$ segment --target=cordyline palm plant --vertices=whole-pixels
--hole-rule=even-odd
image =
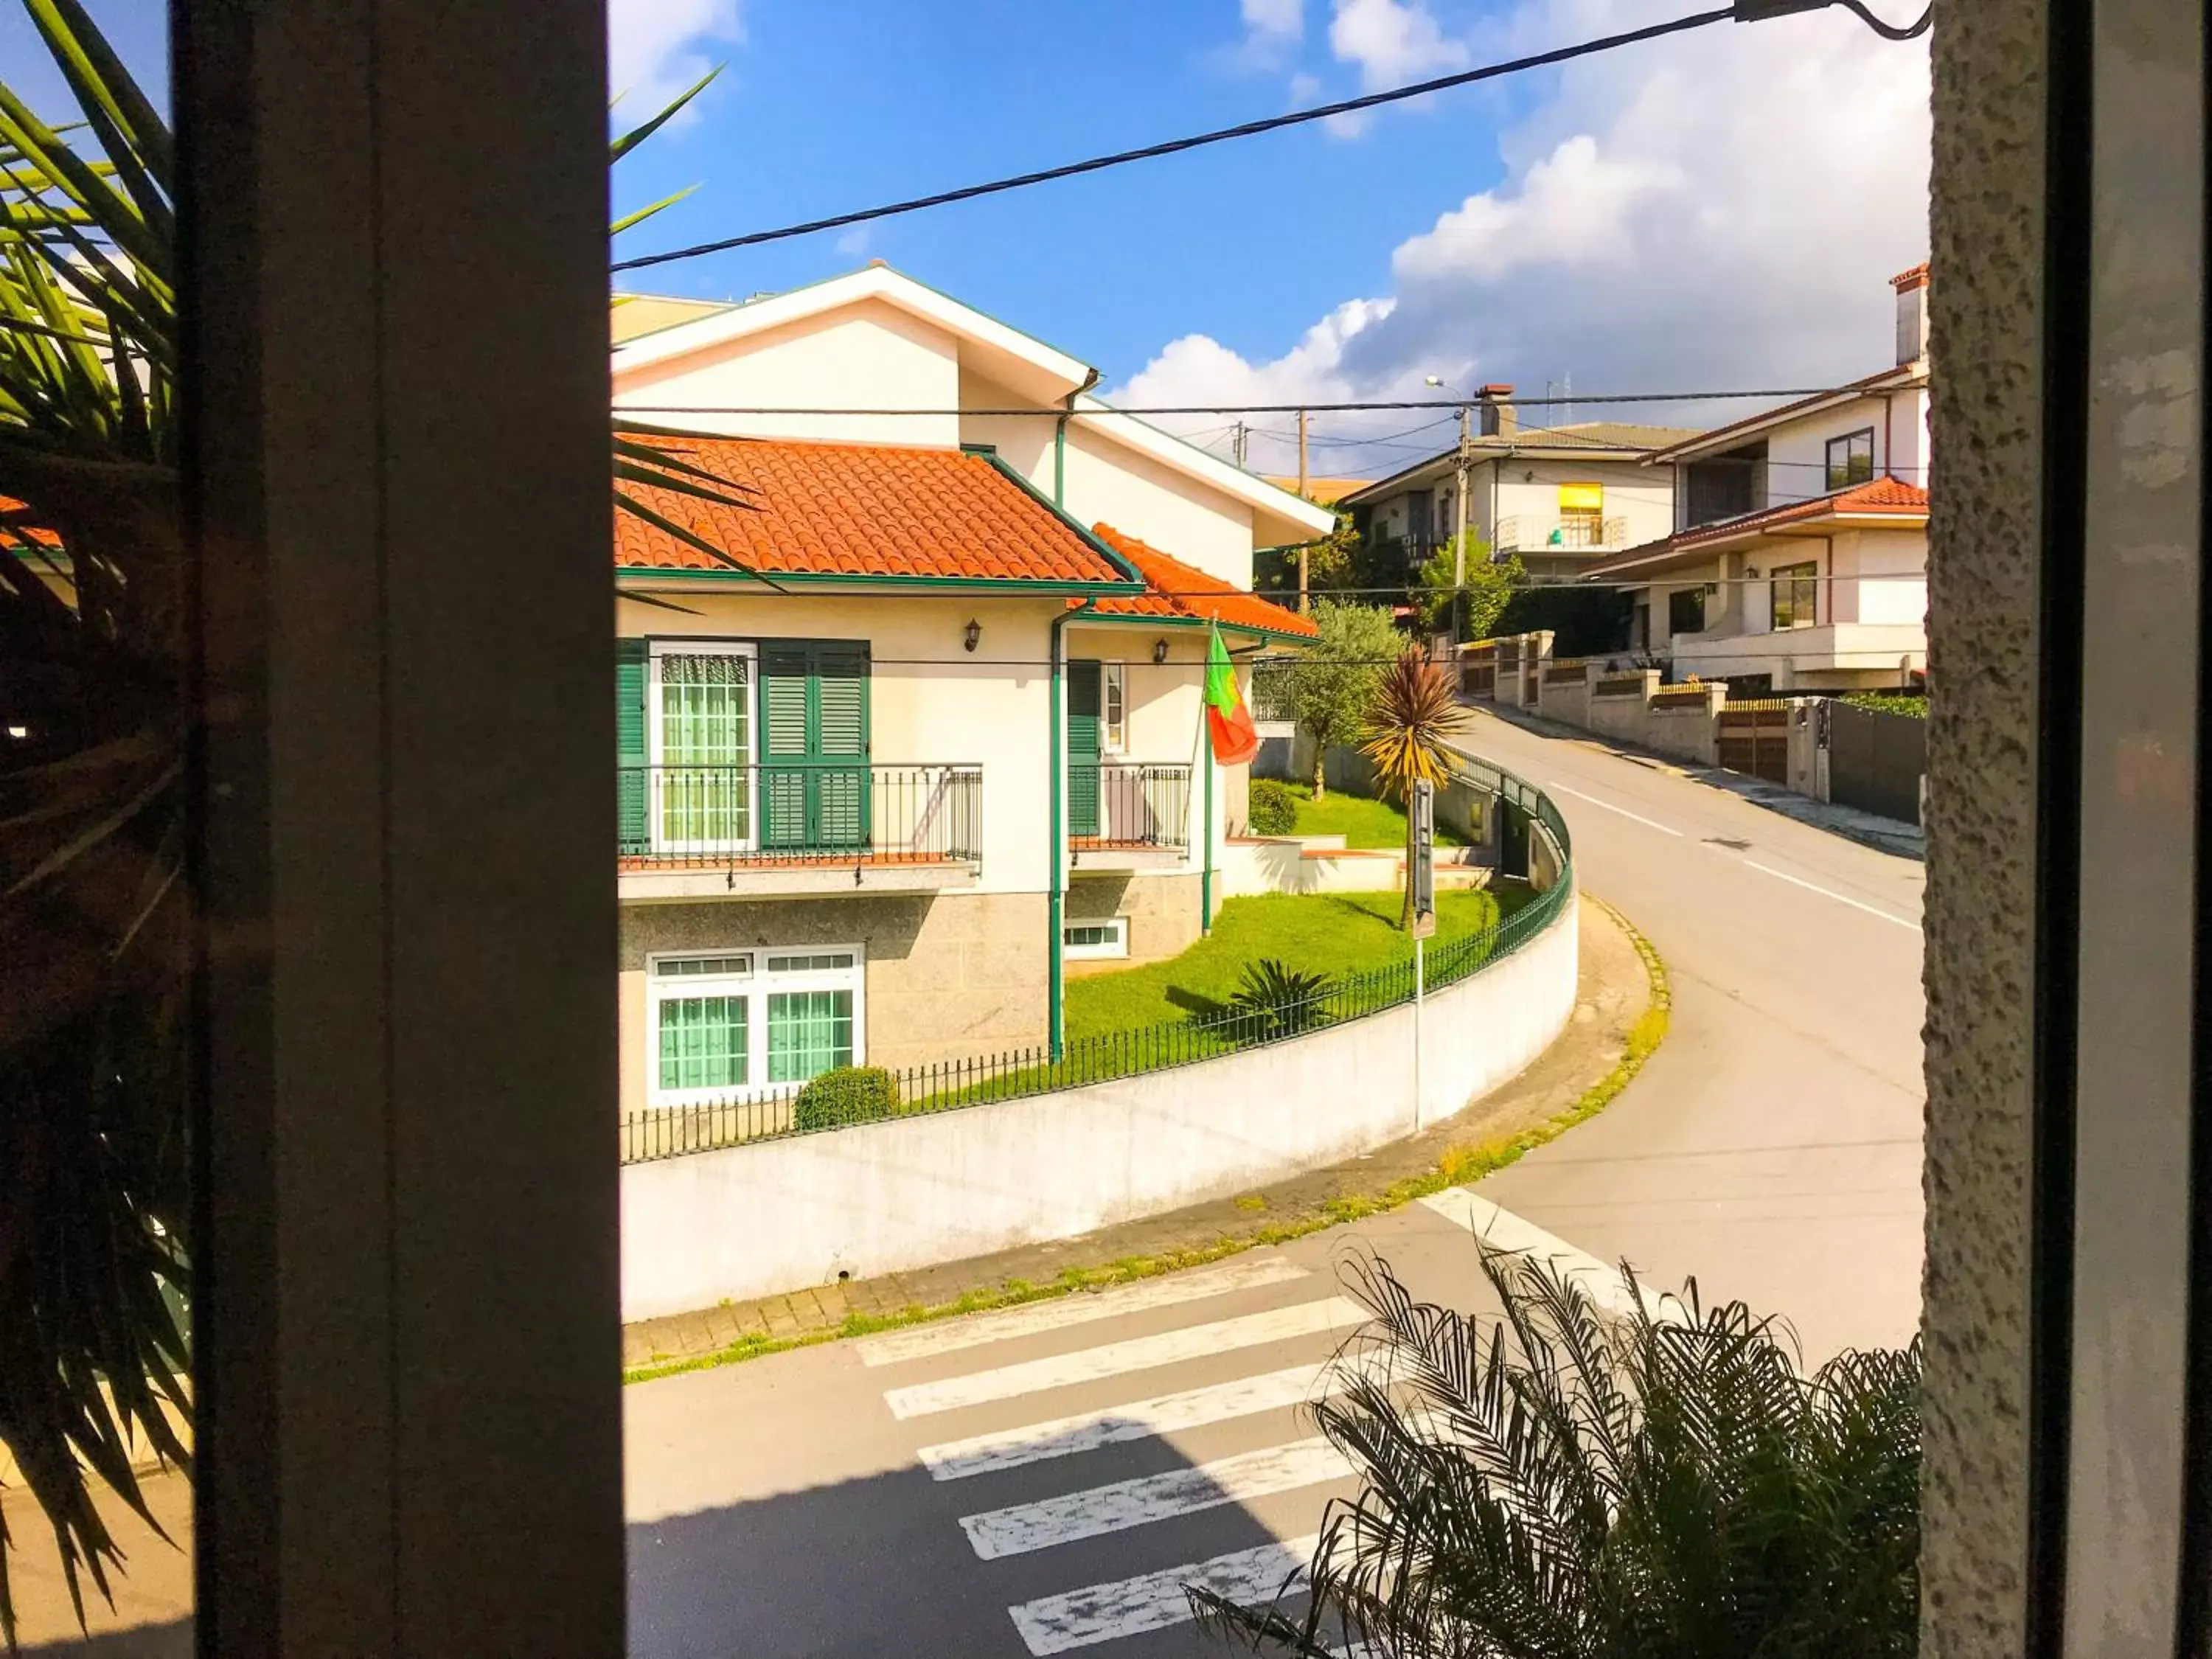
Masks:
[[[1413,920],[1413,821],[1410,808],[1415,785],[1424,781],[1439,787],[1450,777],[1456,759],[1448,739],[1466,726],[1468,716],[1444,669],[1426,659],[1417,647],[1407,647],[1384,673],[1370,704],[1359,750],[1374,764],[1383,795],[1408,809],[1405,890],[1401,926],[1410,928]]]
[[[1485,1250],[1482,1267],[1503,1304],[1503,1317],[1481,1321],[1413,1299],[1383,1263],[1355,1267],[1352,1287],[1375,1316],[1342,1393],[1316,1408],[1322,1431],[1363,1478],[1359,1497],[1330,1505],[1310,1572],[1311,1595],[1303,1616],[1192,1592],[1201,1621],[1259,1650],[1320,1655],[1360,1638],[1380,1659],[1899,1659],[1917,1647],[1920,1349],[1850,1352],[1806,1375],[1785,1333],[1735,1303],[1703,1310],[1692,1284],[1680,1300],[1635,1291],[1627,1314],[1602,1311],[1583,1280],[1547,1262]]]
[[[50,1522],[81,1618],[82,1569],[104,1595],[118,1553],[94,1506],[85,1469],[146,1516],[132,1462],[143,1449],[188,1469],[185,1313],[189,1293],[186,994],[193,896],[187,890],[182,763],[191,727],[185,669],[184,548],[179,473],[175,148],[166,125],[76,0],[22,0],[82,117],[50,127],[0,80],[0,1442]],[[625,484],[743,506],[742,489],[696,469],[628,424],[611,438],[617,502],[728,564],[736,562],[657,513]],[[0,1643],[14,1644],[5,1522],[0,1519]],[[703,88],[704,80],[611,149],[617,161]]]

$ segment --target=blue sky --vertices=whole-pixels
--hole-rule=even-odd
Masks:
[[[1114,3],[917,3],[917,0],[747,0],[741,42],[701,40],[699,49],[729,65],[696,124],[660,134],[617,173],[618,197],[629,206],[697,182],[696,196],[625,238],[625,253],[689,243],[739,228],[778,225],[1278,112],[1291,106],[1291,77],[1312,76],[1311,102],[1360,91],[1358,70],[1334,61],[1316,32],[1264,53],[1245,48],[1237,7],[1172,0],[1114,0]],[[1197,328],[1242,352],[1267,352],[1346,295],[1386,283],[1390,250],[1404,234],[1503,173],[1495,140],[1501,98],[1474,93],[1381,121],[1357,143],[1312,126],[979,202],[878,222],[862,238],[825,234],[637,274],[639,286],[721,298],[787,287],[878,255],[1127,378],[1172,337]]]
[[[1109,392],[1129,402],[1278,402],[1424,395],[1427,374],[1464,386],[1503,380],[1531,392],[1569,374],[1577,392],[1832,384],[1888,363],[1892,274],[1925,258],[1928,135],[1926,45],[1887,46],[1839,10],[1747,27],[1726,25],[1336,124],[1313,125],[977,202],[635,273],[626,286],[721,298],[782,289],[879,258],[1102,367]],[[695,109],[621,164],[614,178],[618,210],[696,184],[693,196],[622,240],[625,255],[793,222],[1252,118],[1631,27],[1692,7],[1692,0],[610,0],[611,74],[626,125],[713,63],[727,67]],[[1316,467],[1384,471],[1439,434],[1362,447],[1415,422],[1403,416],[1322,419]],[[128,59],[159,82],[162,9],[149,0],[92,0]],[[58,94],[18,9],[0,3],[0,63],[40,104]],[[1745,409],[1706,403],[1633,416],[1700,425]],[[1255,464],[1288,465],[1288,446],[1261,438]],[[1166,422],[1202,435],[1224,416]],[[1899,18],[1919,0],[1875,0]],[[1577,419],[1631,413],[1581,406]]]

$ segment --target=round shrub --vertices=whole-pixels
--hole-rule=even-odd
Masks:
[[[1248,802],[1248,823],[1249,832],[1257,836],[1285,836],[1294,831],[1299,799],[1288,783],[1276,779],[1256,779],[1249,783]]]
[[[793,1126],[797,1131],[823,1129],[888,1118],[898,1107],[898,1090],[893,1073],[880,1066],[848,1066],[835,1067],[816,1076],[804,1085],[794,1102]]]

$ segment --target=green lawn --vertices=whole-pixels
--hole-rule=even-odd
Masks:
[[[1386,801],[1339,791],[1328,793],[1319,802],[1311,799],[1310,786],[1293,784],[1291,787],[1300,798],[1293,833],[1298,835],[1344,835],[1347,848],[1401,849],[1406,845],[1407,828],[1405,813]],[[1462,842],[1442,824],[1437,825],[1437,844],[1455,847]]]
[[[1246,964],[1273,957],[1292,969],[1339,975],[1374,970],[1410,959],[1413,944],[1397,927],[1402,897],[1395,892],[1345,895],[1268,895],[1231,899],[1222,906],[1211,934],[1174,958],[1125,971],[1069,979],[1065,994],[1066,1030],[1071,1040],[1218,1012],[1237,991]],[[1448,890],[1439,893],[1436,945],[1478,932],[1529,898],[1518,884],[1494,894],[1486,890]]]

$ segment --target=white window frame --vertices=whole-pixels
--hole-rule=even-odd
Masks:
[[[1064,960],[1091,960],[1126,959],[1128,955],[1128,920],[1121,915],[1109,918],[1085,918],[1066,921],[1063,926],[1062,952]],[[1103,927],[1110,929],[1114,936],[1110,942],[1092,944],[1076,944],[1068,940],[1067,934],[1074,929]]]
[[[1109,659],[1101,664],[1101,692],[1100,722],[1102,754],[1126,755],[1127,751],[1127,708],[1125,663]],[[1118,708],[1118,718],[1111,712]]]
[[[653,852],[680,854],[722,852],[744,853],[758,849],[760,823],[761,678],[757,648],[753,643],[711,640],[653,639],[648,644],[647,703],[647,831]],[[662,834],[662,812],[653,782],[661,777],[665,762],[662,659],[672,656],[725,655],[748,659],[746,726],[748,739],[748,835],[740,841],[690,842],[670,839]]]
[[[646,960],[647,1015],[643,1041],[648,1104],[655,1109],[715,1102],[757,1100],[791,1092],[801,1085],[769,1082],[768,1003],[772,994],[821,990],[848,991],[853,998],[853,1066],[866,1064],[866,951],[861,945],[840,943],[735,947],[653,953]],[[659,1080],[659,1006],[663,1001],[702,996],[743,996],[746,1000],[746,1084],[730,1088],[663,1089]],[[670,962],[742,957],[749,962],[746,972],[707,975],[664,975],[657,970]],[[850,963],[843,967],[775,970],[769,964],[776,958],[848,956]]]

